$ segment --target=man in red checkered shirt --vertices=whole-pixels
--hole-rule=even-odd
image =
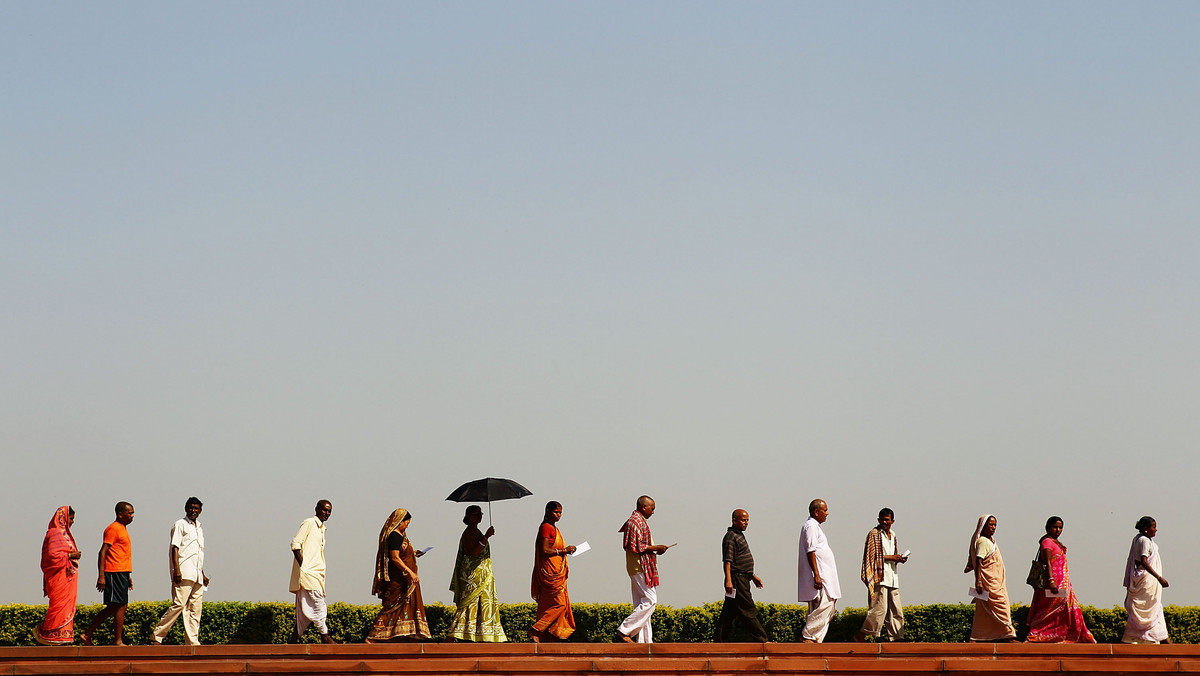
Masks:
[[[627,571],[631,579],[634,610],[617,629],[617,640],[629,643],[652,643],[651,617],[657,602],[656,588],[659,583],[656,558],[666,552],[668,545],[654,545],[647,521],[655,512],[655,501],[644,494],[637,499],[637,508],[618,531],[624,533],[623,544],[626,554]]]

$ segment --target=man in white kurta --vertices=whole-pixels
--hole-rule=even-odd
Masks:
[[[798,601],[808,603],[809,608],[802,636],[805,643],[818,643],[823,641],[834,613],[837,600],[841,595],[834,555],[829,546],[821,525],[827,520],[828,507],[824,500],[816,499],[809,504],[809,517],[801,528],[799,547],[798,584]]]
[[[204,533],[198,518],[202,511],[202,503],[197,497],[190,497],[185,504],[185,517],[175,522],[170,532],[169,559],[169,571],[172,584],[172,605],[161,618],[153,633],[154,643],[161,644],[174,623],[182,615],[186,645],[198,645],[203,593],[210,580],[204,573]]]
[[[332,504],[327,500],[320,500],[315,507],[315,515],[304,521],[292,541],[291,547],[294,558],[289,589],[296,595],[296,632],[289,642],[297,643],[310,624],[316,627],[323,643],[336,643],[330,636],[326,622],[327,610],[325,596],[325,582],[326,564],[324,554],[326,523],[332,511]]]

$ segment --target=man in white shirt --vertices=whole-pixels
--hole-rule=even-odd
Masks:
[[[197,497],[189,497],[185,504],[185,517],[175,522],[171,530],[169,552],[169,570],[173,592],[172,606],[164,613],[153,633],[153,641],[160,645],[175,622],[182,614],[186,645],[198,645],[203,594],[210,580],[204,573],[204,534],[198,519],[203,506]]]
[[[905,641],[903,611],[899,593],[898,564],[907,562],[907,557],[898,552],[898,538],[892,528],[894,521],[894,511],[886,507],[878,513],[878,526],[868,533],[864,546],[861,579],[868,589],[868,611],[861,629],[853,639],[858,642],[865,642],[868,636],[880,637],[885,625],[890,641]]]
[[[834,556],[820,525],[826,521],[829,511],[826,502],[816,498],[809,505],[809,517],[801,528],[799,547],[798,584],[798,600],[808,603],[809,609],[802,637],[804,643],[818,643],[823,641],[834,613],[837,600],[841,595]]]
[[[326,522],[332,513],[332,503],[327,500],[321,500],[316,504],[315,515],[303,522],[290,545],[294,558],[289,588],[296,596],[296,631],[288,643],[299,643],[310,623],[316,627],[323,643],[337,643],[330,636],[326,622],[327,610],[325,598],[325,578],[326,566],[324,554]]]

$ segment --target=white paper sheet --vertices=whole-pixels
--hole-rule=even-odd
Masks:
[[[972,598],[986,601],[990,599],[990,595],[988,591],[979,592],[973,587],[968,588],[968,595]]]
[[[429,546],[419,551],[423,555],[427,553],[433,549],[435,547]]]
[[[1060,589],[1057,593],[1050,590],[1046,590],[1046,594],[1048,597],[1059,598],[1064,598],[1068,596],[1068,590],[1064,589]]]
[[[736,589],[732,589],[729,593],[725,594],[726,599],[727,598],[732,599],[736,598]]]
[[[590,545],[586,540],[580,544],[576,546],[576,551],[572,553],[568,556],[574,557],[585,552],[590,550]]]
[[[900,556],[903,558],[907,558],[911,555],[911,550],[907,550]]]

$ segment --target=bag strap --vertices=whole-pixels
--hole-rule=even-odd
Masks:
[[[1034,558],[1034,560],[1048,565],[1048,561],[1044,560],[1044,553],[1045,551],[1043,546],[1044,538],[1038,540],[1038,548]]]

